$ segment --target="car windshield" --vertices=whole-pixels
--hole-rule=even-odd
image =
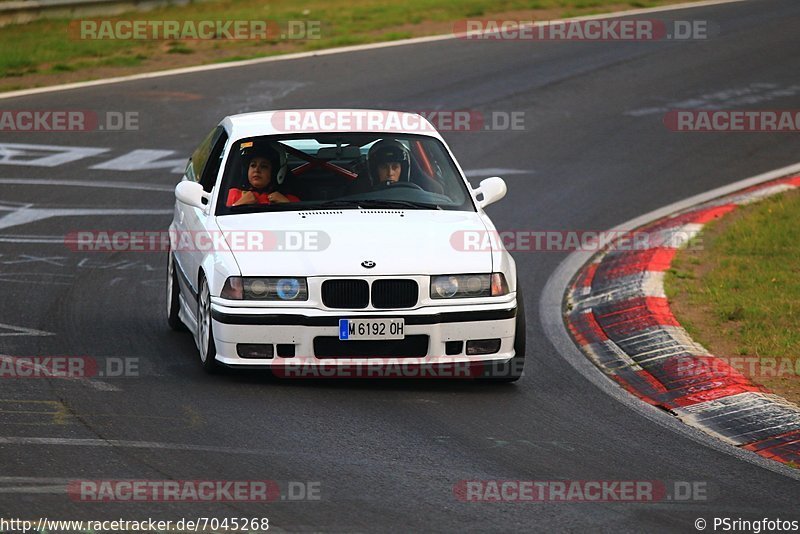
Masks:
[[[475,211],[475,207],[458,170],[441,141],[426,136],[348,133],[293,136],[268,136],[239,139],[233,143],[225,167],[217,209],[217,215],[267,211],[388,208]]]

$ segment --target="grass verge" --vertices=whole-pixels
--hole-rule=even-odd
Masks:
[[[206,40],[187,40],[178,42],[129,40],[80,40],[70,28],[70,20],[42,20],[0,28],[0,91],[47,85],[172,68],[279,54],[453,32],[453,22],[467,18],[503,17],[509,20],[542,20],[678,3],[683,0],[407,0],[403,2],[389,2],[385,0],[311,0],[300,3],[294,0],[276,0],[256,4],[243,0],[213,0],[103,18],[114,19],[161,21],[193,21],[266,20],[284,29],[290,21],[312,21],[319,26],[319,39],[282,39],[278,36],[262,41]],[[83,17],[97,21],[101,17]]]
[[[800,225],[800,191],[794,190],[738,209],[725,217],[706,226],[696,244],[680,251],[665,279],[665,289],[675,315],[691,336],[717,357],[730,358],[729,363],[763,386],[800,405]]]

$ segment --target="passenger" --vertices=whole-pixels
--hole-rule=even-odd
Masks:
[[[247,183],[239,188],[233,187],[229,190],[226,206],[236,206],[254,204],[262,204],[296,202],[300,199],[294,195],[278,191],[287,172],[286,154],[283,150],[266,143],[245,142],[240,146],[242,162],[247,170]]]

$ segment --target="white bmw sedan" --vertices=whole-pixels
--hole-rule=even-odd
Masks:
[[[467,376],[511,382],[521,377],[525,352],[525,315],[514,262],[483,208],[505,196],[506,186],[500,177],[487,178],[472,188],[441,136],[422,116],[408,113],[366,110],[289,110],[230,115],[211,131],[193,153],[177,188],[174,220],[170,226],[166,310],[170,327],[192,332],[203,367],[210,372],[225,367],[269,368],[281,376]]]

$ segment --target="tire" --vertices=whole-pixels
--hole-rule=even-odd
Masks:
[[[179,331],[186,331],[187,327],[182,321],[179,316],[180,306],[180,290],[177,277],[177,273],[174,266],[174,259],[170,250],[168,254],[167,281],[166,298],[166,312],[168,325],[172,330]]]
[[[199,281],[198,301],[197,310],[197,342],[201,364],[206,372],[213,374],[218,372],[222,369],[222,365],[216,360],[216,350],[213,335],[210,294],[207,282],[201,273]]]
[[[515,335],[514,346],[515,354],[510,360],[498,363],[494,362],[487,364],[482,380],[498,383],[508,383],[517,381],[522,377],[525,360],[526,344],[526,325],[523,296],[519,284],[517,284],[517,311],[515,323]]]

